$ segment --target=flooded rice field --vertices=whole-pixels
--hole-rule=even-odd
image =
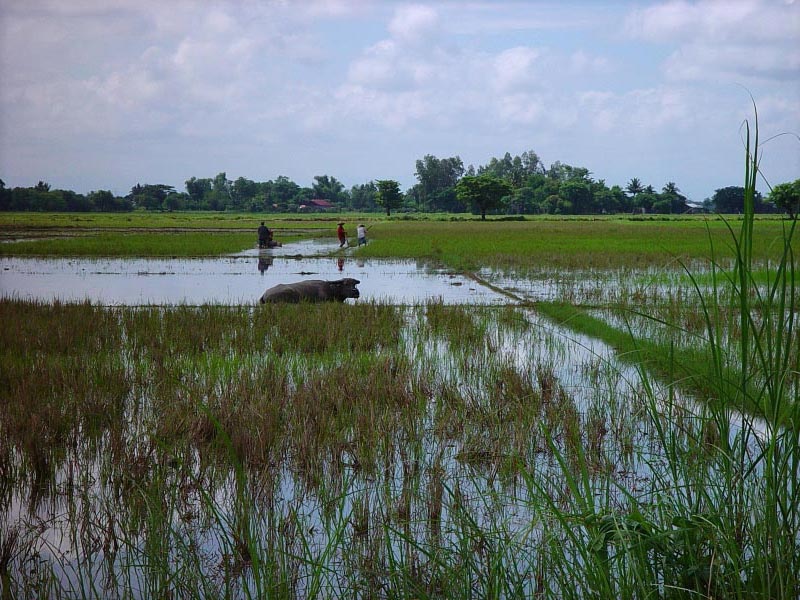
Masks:
[[[217,259],[165,260],[2,259],[0,378],[0,575],[4,596],[50,598],[384,598],[523,597],[564,598],[624,596],[625,581],[646,577],[658,596],[678,581],[690,598],[713,589],[715,597],[729,597],[730,588],[716,580],[747,581],[748,569],[719,558],[734,547],[745,557],[759,557],[758,543],[741,544],[740,532],[764,520],[752,504],[766,475],[788,497],[796,494],[790,479],[771,476],[764,446],[798,453],[762,421],[693,401],[673,380],[656,377],[613,347],[549,319],[521,301],[572,298],[586,303],[670,298],[657,277],[625,287],[625,275],[576,287],[577,275],[525,280],[482,271],[481,281],[409,261],[365,261],[352,254],[325,257],[331,245],[306,242],[264,252],[252,251]],[[344,277],[359,278],[361,297],[342,304],[254,305],[265,289],[281,282]],[[715,524],[724,519],[737,520],[730,532]],[[784,549],[788,557],[796,549],[791,535]],[[736,540],[721,548],[721,536]]]
[[[170,259],[116,258],[100,259],[0,258],[0,296],[49,301],[56,299],[69,302],[89,300],[100,304],[137,306],[148,305],[253,304],[270,286],[310,279],[334,280],[346,277],[359,279],[360,302],[380,301],[396,304],[413,304],[439,299],[446,303],[501,304],[509,301],[504,296],[470,279],[442,268],[410,261],[364,260],[352,255],[318,256],[336,247],[328,243],[303,242],[269,250],[250,250],[237,255],[217,258]]]

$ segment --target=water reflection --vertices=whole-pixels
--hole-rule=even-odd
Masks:
[[[0,296],[51,302],[55,300],[71,302],[88,300],[105,305],[164,305],[185,304],[198,305],[206,303],[234,305],[255,303],[266,289],[280,283],[291,283],[310,278],[335,280],[350,276],[361,281],[361,302],[379,301],[397,304],[414,304],[436,299],[448,304],[504,304],[510,302],[508,298],[463,276],[429,264],[407,260],[375,260],[292,255],[285,246],[280,253],[273,250],[215,258],[175,259],[110,258],[94,259],[72,258],[0,258]]]
[[[264,253],[259,253],[258,262],[258,269],[262,276],[265,272],[273,263],[273,257]]]

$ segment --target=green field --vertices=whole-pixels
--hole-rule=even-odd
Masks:
[[[739,217],[700,216],[656,219],[611,217],[603,218],[531,218],[523,221],[495,219],[484,221],[474,218],[446,220],[440,216],[415,219],[347,214],[294,216],[175,213],[149,213],[84,215],[0,213],[0,237],[22,240],[0,245],[0,255],[31,256],[208,256],[238,252],[255,246],[255,230],[262,219],[275,231],[275,238],[286,243],[305,237],[335,237],[336,221],[345,221],[352,240],[357,223],[367,224],[370,244],[357,250],[362,257],[387,258],[412,258],[437,260],[455,269],[474,270],[483,267],[506,269],[624,267],[665,266],[680,261],[710,258],[712,249],[720,261],[734,257],[729,227],[738,231],[742,224]],[[754,259],[761,261],[780,256],[782,249],[779,243],[789,222],[778,218],[758,219],[753,242]]]

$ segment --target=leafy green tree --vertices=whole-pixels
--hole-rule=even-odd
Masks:
[[[556,194],[551,194],[544,199],[543,205],[543,212],[550,214],[557,214],[558,210],[558,204],[563,201],[560,196]]]
[[[507,151],[501,160],[493,157],[486,165],[478,167],[477,171],[472,167],[465,174],[469,176],[480,175],[492,175],[508,182],[516,189],[522,187],[530,176],[537,174],[543,174],[545,170],[536,152],[531,150],[512,157]]]
[[[300,190],[300,186],[286,176],[281,175],[277,177],[270,187],[269,195],[270,201],[282,210],[287,210],[292,203],[297,204],[296,197]]]
[[[464,177],[456,184],[456,193],[459,199],[466,204],[471,206],[481,215],[481,219],[485,220],[486,212],[500,206],[503,198],[511,194],[512,188],[509,183],[497,177],[485,174],[472,177]]]
[[[189,197],[184,194],[180,193],[173,191],[169,192],[164,200],[163,206],[166,210],[171,211],[179,210],[183,208],[185,204],[185,199]]]
[[[575,167],[556,160],[547,172],[548,177],[557,180],[561,182],[572,181],[587,183],[591,183],[590,172],[588,169],[581,167]]]
[[[797,219],[800,214],[800,178],[792,182],[782,183],[775,186],[771,191],[767,199],[779,209],[787,213],[791,219]]]
[[[633,197],[632,202],[634,208],[641,212],[652,212],[654,204],[659,200],[658,195],[652,192],[642,191]]]
[[[376,207],[377,188],[374,182],[372,181],[365,184],[351,186],[350,195],[350,201],[351,207],[355,210],[374,210]]]
[[[97,191],[93,191],[89,193],[88,198],[91,204],[97,210],[101,212],[111,212],[116,210],[117,205],[116,200],[112,192],[108,190],[99,190]]]
[[[712,201],[716,212],[721,213],[726,213],[737,214],[743,211],[744,205],[745,189],[740,186],[728,186],[728,187],[717,189],[712,197]],[[756,190],[754,200],[754,204],[758,207],[762,202],[762,195]]]
[[[199,208],[204,206],[206,202],[206,195],[210,193],[212,188],[212,180],[208,178],[202,179],[198,179],[193,177],[185,182],[186,191],[188,194],[194,208]]]
[[[528,186],[524,186],[514,190],[512,198],[509,201],[509,206],[510,212],[517,214],[531,214],[536,212],[535,195],[534,189]]]
[[[525,174],[529,176],[536,174],[544,174],[545,170],[543,165],[537,153],[532,150],[522,152],[521,159],[522,167]]]
[[[144,185],[136,184],[131,190],[130,194],[127,197],[135,206],[144,208],[148,210],[162,210],[164,207],[164,202],[168,194],[175,192],[174,187],[163,184],[148,184]]]
[[[386,211],[387,216],[390,216],[392,209],[401,206],[404,198],[403,194],[400,191],[400,187],[398,182],[393,180],[380,180],[376,181],[377,189],[376,199],[377,203],[383,206]]]
[[[251,200],[253,200],[259,191],[259,185],[254,181],[243,177],[239,177],[231,184],[231,195],[233,199],[233,204],[234,208],[239,209],[243,208],[249,204]]]
[[[454,188],[459,179],[464,174],[464,167],[461,158],[457,156],[448,158],[440,159],[432,155],[426,155],[423,159],[416,161],[416,176],[420,185],[418,193],[420,204],[429,210],[441,210],[439,203],[443,201],[449,203],[452,199],[452,194],[446,194],[447,190]]]
[[[574,180],[570,180],[561,184],[559,191],[559,196],[567,203],[563,205],[562,213],[581,214],[586,214],[594,212],[593,207],[593,195],[588,184]]]
[[[348,198],[344,185],[335,178],[327,175],[314,176],[314,181],[312,187],[315,198],[325,199],[335,204],[340,205],[344,204]]]

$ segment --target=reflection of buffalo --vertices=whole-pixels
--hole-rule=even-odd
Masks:
[[[309,280],[288,284],[280,284],[268,289],[262,296],[260,303],[289,302],[295,303],[304,301],[309,302],[334,301],[342,302],[348,298],[357,298],[361,295],[355,286],[361,281],[351,278],[346,278],[334,281]]]

